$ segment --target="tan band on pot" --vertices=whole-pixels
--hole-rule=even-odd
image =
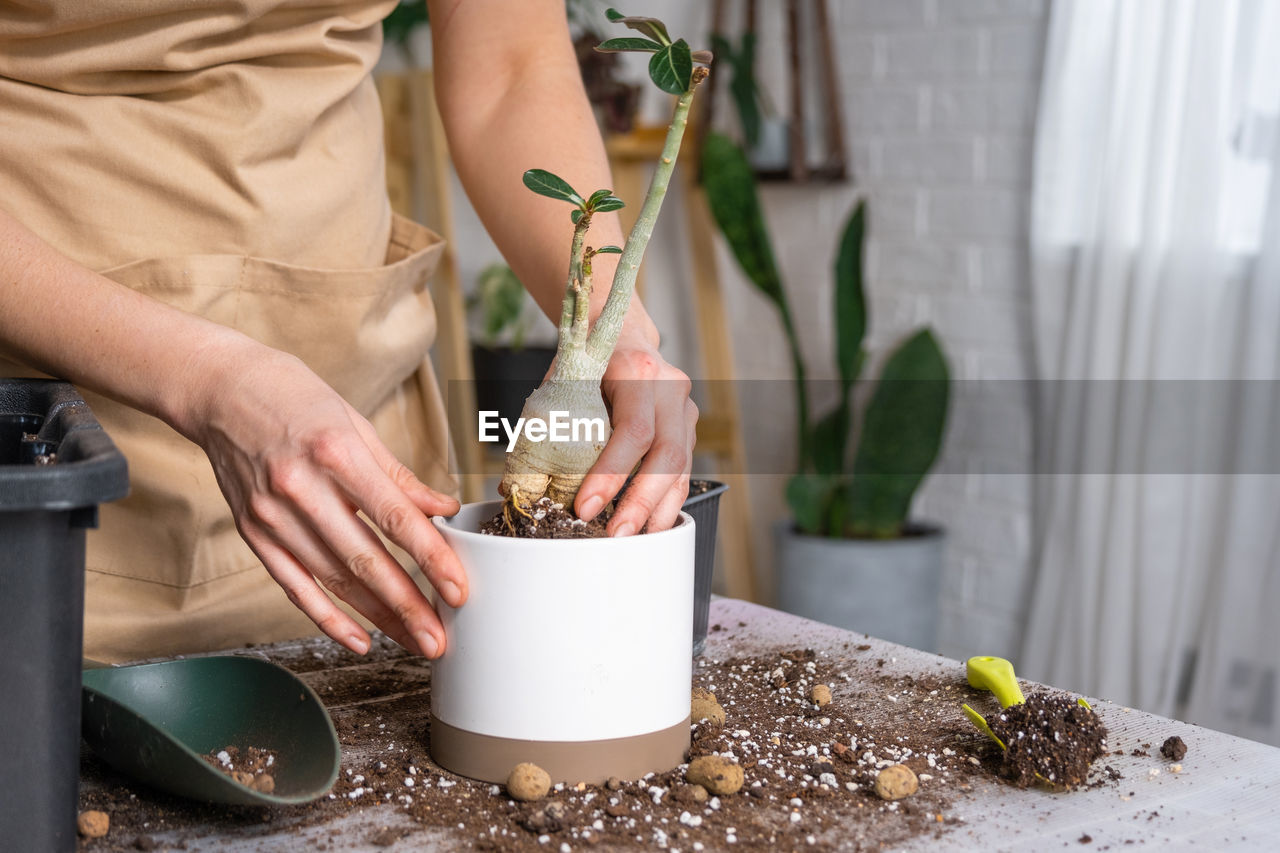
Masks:
[[[452,726],[431,715],[430,755],[437,764],[457,774],[492,783],[505,783],[515,764],[528,761],[544,769],[554,782],[602,784],[612,775],[627,780],[638,779],[650,772],[665,772],[683,762],[691,743],[689,718],[670,728],[630,737],[585,741],[544,741],[503,738],[470,732]]]

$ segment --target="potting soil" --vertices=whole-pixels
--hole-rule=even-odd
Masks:
[[[1024,703],[1014,705],[987,717],[989,726],[1005,745],[1001,762],[1001,774],[1022,788],[1032,785],[1039,779],[1054,786],[1069,788],[1086,784],[1092,763],[1106,752],[1106,729],[1093,710],[1079,705],[1074,697],[1064,693],[1042,691],[1029,696]]]
[[[213,767],[241,784],[263,793],[273,793],[275,788],[274,773],[278,772],[277,757],[274,752],[254,746],[247,746],[242,749],[234,745],[228,745],[224,748],[212,750],[201,757]]]
[[[568,539],[601,538],[607,536],[605,528],[612,513],[612,507],[607,507],[588,522],[579,519],[564,505],[544,496],[523,512],[505,505],[503,510],[481,526],[481,533],[515,538]]]
[[[308,806],[273,808],[203,806],[136,788],[90,758],[85,773],[105,781],[82,794],[81,806],[110,812],[113,828],[105,839],[81,841],[82,850],[135,849],[159,832],[179,839],[202,824],[233,826],[267,822],[294,827],[321,825],[345,813],[390,805],[413,820],[409,826],[388,827],[361,839],[334,838],[318,849],[341,849],[346,843],[389,844],[421,827],[447,829],[463,843],[486,850],[643,849],[670,847],[688,850],[748,849],[872,849],[923,834],[943,834],[958,824],[957,812],[975,776],[994,773],[999,759],[957,709],[977,698],[960,672],[890,676],[862,645],[847,645],[839,656],[794,649],[698,662],[693,685],[714,691],[727,712],[724,725],[695,725],[690,758],[713,754],[733,757],[744,769],[745,784],[739,793],[714,798],[684,780],[684,767],[638,780],[612,780],[610,785],[556,785],[547,799],[529,804],[512,801],[502,788],[458,777],[435,766],[428,754],[429,664],[381,641],[371,654],[384,658],[374,667],[323,672],[327,658],[281,661],[307,677],[332,711],[344,750],[344,769],[331,795]],[[873,781],[881,768],[901,763],[914,770],[921,784],[917,794],[895,803],[877,798]],[[828,684],[836,699],[821,709],[807,698],[816,684]],[[859,682],[876,684],[875,691],[852,696],[848,686],[856,672]]]

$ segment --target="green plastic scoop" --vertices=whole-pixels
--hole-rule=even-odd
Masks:
[[[288,670],[260,659],[235,656],[217,656],[110,668],[87,661],[82,676],[82,734],[95,753],[120,772],[167,792],[206,802],[251,805],[283,805],[303,803],[322,797],[335,783],[340,767],[340,746],[330,717],[312,690]],[[256,747],[273,753],[274,792],[264,793],[243,785],[209,764],[203,757],[229,746]]]
[[[1003,709],[1025,702],[1025,697],[1020,688],[1011,662],[1002,658],[990,656],[977,656],[967,659],[966,670],[968,682],[972,687],[989,691],[994,694]],[[991,729],[985,718],[967,704],[963,704],[962,709],[971,722],[1003,749],[1008,748]],[[1078,698],[1077,703],[1086,708],[1092,709],[1085,699]]]

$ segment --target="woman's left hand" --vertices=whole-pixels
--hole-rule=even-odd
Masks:
[[[688,493],[698,409],[690,397],[690,377],[664,360],[656,346],[638,335],[628,337],[624,330],[603,377],[602,390],[611,410],[613,431],[606,447],[584,481],[574,504],[579,518],[592,519],[621,489],[633,472],[637,471],[606,528],[613,537],[667,529],[675,523]]]

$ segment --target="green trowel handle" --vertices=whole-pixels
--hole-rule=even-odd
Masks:
[[[978,656],[969,658],[966,664],[968,682],[974,688],[988,690],[993,693],[1003,709],[1023,702],[1025,698],[1017,682],[1012,664],[1006,659],[989,656]]]

